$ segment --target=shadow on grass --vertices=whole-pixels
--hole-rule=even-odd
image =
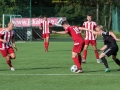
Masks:
[[[71,51],[72,53],[72,50],[67,50],[55,49],[56,50],[51,50],[48,52],[56,52],[54,53],[58,52],[62,52],[65,51],[63,52],[67,51],[65,52]]]
[[[15,69],[18,70],[35,70],[48,69],[52,69],[57,68],[55,69],[60,68],[69,68],[67,67],[45,67],[41,68],[27,68]]]
[[[104,70],[90,70],[88,71],[89,70],[83,72],[89,73],[92,72],[90,73],[94,72],[92,73],[97,72],[104,72]],[[111,69],[111,72],[120,72],[120,69]]]

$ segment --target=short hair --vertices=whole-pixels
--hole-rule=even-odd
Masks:
[[[12,24],[13,25],[14,25],[11,21],[10,23],[9,21],[8,26]]]
[[[69,24],[68,21],[66,21],[66,20],[62,22],[62,25],[67,24]]]
[[[46,15],[44,15],[43,18],[48,16]]]
[[[97,27],[102,30],[103,30],[103,26],[102,25],[98,25]]]
[[[92,14],[87,14],[87,16],[91,16],[92,18]]]

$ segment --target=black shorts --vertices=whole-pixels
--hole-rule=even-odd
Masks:
[[[108,55],[108,57],[112,55],[117,56],[117,53],[119,49],[118,47],[113,47],[115,48],[111,47],[106,48],[103,52],[107,57]]]

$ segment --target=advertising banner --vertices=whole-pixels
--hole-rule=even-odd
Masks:
[[[39,27],[41,22],[44,20],[41,18],[31,18],[33,19],[27,18],[13,18],[10,20],[14,23],[15,27],[31,27],[29,26],[35,27]],[[53,26],[57,26],[60,27],[62,22],[63,21],[67,19],[64,17],[53,17],[46,19],[51,22]],[[31,23],[31,21],[32,21],[32,22]]]

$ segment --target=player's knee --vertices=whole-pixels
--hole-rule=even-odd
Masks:
[[[9,56],[6,56],[5,59],[8,60],[10,59]]]
[[[99,57],[100,59],[104,57],[105,56],[100,55]]]
[[[116,57],[114,56],[111,57],[113,58],[111,59],[116,60]]]
[[[100,59],[106,56],[105,55],[104,53],[103,53],[102,52],[99,56]]]
[[[15,59],[17,57],[15,56],[11,56],[11,59]]]
[[[78,57],[78,55],[77,54],[73,54],[72,57],[73,58]]]
[[[88,47],[87,48],[85,45],[84,50],[87,50]]]

